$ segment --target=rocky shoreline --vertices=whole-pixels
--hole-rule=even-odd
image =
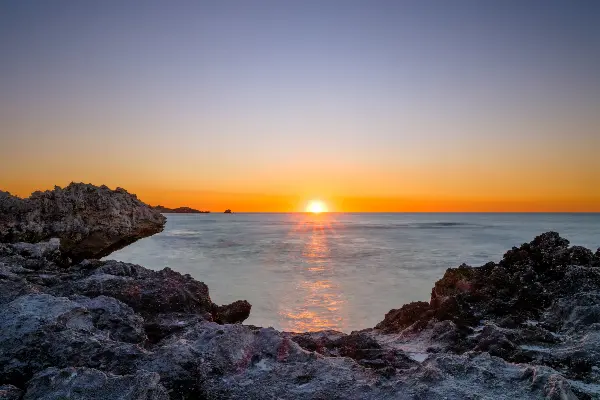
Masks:
[[[156,272],[135,264],[97,260],[118,248],[162,230],[166,218],[125,191],[72,183],[68,188],[35,194],[24,200],[0,191],[0,399],[477,399],[600,399],[600,252],[572,245],[554,232],[544,233],[525,245],[509,250],[501,261],[474,268],[465,265],[448,269],[432,290],[431,301],[411,303],[390,311],[376,327],[346,334],[333,331],[293,333],[240,324],[248,317],[252,306],[243,299],[222,307],[212,302],[205,284],[167,268]]]

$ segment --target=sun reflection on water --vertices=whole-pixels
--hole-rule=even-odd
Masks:
[[[322,214],[316,215],[306,214],[301,216],[289,234],[294,237],[300,238],[303,242],[300,260],[294,267],[295,279],[294,289],[298,292],[293,297],[299,300],[289,305],[283,300],[281,307],[282,324],[285,330],[299,332],[332,329],[340,329],[344,326],[343,315],[343,310],[345,302],[339,283],[332,280],[331,257],[332,248],[330,239],[336,234],[334,227],[336,222],[331,214]]]

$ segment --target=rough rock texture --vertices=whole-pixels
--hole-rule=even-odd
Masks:
[[[199,314],[210,314],[213,306],[209,296],[208,288],[204,283],[196,281],[188,275],[182,275],[168,268],[158,271],[153,271],[137,265],[113,261],[105,262],[85,262],[70,268],[70,274],[60,283],[53,287],[53,293],[60,295],[71,295],[80,294],[90,297],[103,295],[113,297],[127,304],[137,312],[144,316],[154,315],[161,312],[181,312]]]
[[[166,218],[122,188],[111,190],[105,186],[98,187],[88,184],[72,183],[64,189],[57,187],[52,191],[36,192],[26,199],[22,199],[0,190],[0,242],[38,242],[53,238],[60,238],[62,254],[75,260],[81,260],[85,258],[101,258],[139,239],[162,231]]]
[[[5,400],[20,400],[23,394],[22,390],[21,390],[16,387],[12,385],[0,385],[0,399]]]
[[[245,305],[250,306],[247,302],[237,302],[230,306],[218,306],[212,303],[206,285],[171,270],[153,271],[136,265],[109,261],[86,261],[68,268],[54,262],[55,257],[61,259],[60,250],[55,248],[56,240],[31,245],[21,244],[0,244],[0,383],[12,383],[21,388],[36,373],[48,367],[87,367],[118,374],[132,374],[139,359],[144,357],[150,344],[181,330],[190,324],[213,319],[212,310],[234,310],[221,316],[220,323],[240,322],[243,318],[235,311]]]
[[[169,397],[165,388],[159,384],[160,377],[155,373],[151,373],[144,371],[138,371],[133,375],[127,375],[123,376],[108,374],[98,370],[89,368],[67,368],[63,369],[49,368],[34,376],[28,384],[24,400],[57,400],[61,399],[84,400],[168,400]]]
[[[220,323],[234,323],[241,322],[245,320],[249,317],[251,309],[250,303],[245,300],[239,300],[235,302],[228,305],[213,307],[212,312],[213,318],[215,322]]]
[[[47,367],[54,366],[62,368],[72,366],[83,366],[101,369],[121,374],[134,373],[134,360],[144,354],[144,349],[137,345],[110,339],[111,331],[94,325],[93,317],[83,305],[62,297],[56,297],[46,294],[31,294],[19,297],[3,307],[0,322],[0,382],[14,384],[20,388],[35,373]]]
[[[385,333],[395,332],[405,337],[422,337],[441,321],[452,322],[445,331],[444,350],[460,353],[470,351],[485,352],[512,362],[524,362],[551,367],[573,381],[573,390],[582,398],[600,398],[600,255],[580,246],[569,247],[569,242],[554,232],[548,232],[535,238],[532,242],[509,250],[498,264],[491,262],[475,269],[465,265],[449,270],[433,289],[430,303],[412,303],[399,310],[392,310],[376,328]]]
[[[390,311],[376,328],[347,334],[333,331],[290,333],[238,324],[248,316],[251,305],[241,300],[224,307],[213,304],[205,284],[171,270],[152,271],[137,265],[111,261],[84,261],[64,269],[63,256],[56,241],[33,244],[0,244],[0,386],[0,392],[17,399],[25,392],[25,399],[94,398],[91,393],[99,393],[100,398],[147,399],[520,399],[600,399],[600,253],[573,246],[554,233],[548,233],[506,253],[502,261],[475,268],[464,266],[449,270],[435,285],[430,303],[418,302]]]
[[[394,373],[380,374],[375,369],[362,367],[349,357],[326,357],[303,349],[286,335],[269,328],[254,329],[240,325],[220,325],[204,322],[158,344],[150,357],[139,364],[141,368],[159,373],[172,398],[295,399],[425,399],[508,398],[531,399],[548,398],[575,399],[566,380],[550,368],[511,364],[485,353],[460,356],[443,354]]]

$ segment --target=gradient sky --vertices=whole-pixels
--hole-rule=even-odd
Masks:
[[[319,198],[338,211],[600,211],[600,1],[592,1],[258,1],[5,1],[0,2],[0,188],[22,196],[75,181],[124,187],[148,203],[172,206],[187,205],[204,209],[244,211],[297,211],[310,199]]]

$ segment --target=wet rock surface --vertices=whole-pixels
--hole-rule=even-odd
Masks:
[[[57,187],[52,191],[36,192],[26,199],[22,199],[0,190],[0,242],[10,243],[23,242],[35,243],[53,238],[60,238],[60,245],[63,256],[78,260],[89,258],[101,258],[139,239],[162,231],[166,218],[158,211],[138,200],[136,196],[128,193],[125,189],[119,188],[112,190],[105,186],[98,187],[93,185],[80,183],[72,183],[64,189]]]
[[[35,243],[0,244],[0,386],[0,392],[7,398],[44,399],[69,398],[178,399],[510,399],[600,399],[600,253],[573,246],[554,233],[547,233],[520,247],[511,249],[499,263],[489,263],[476,269],[464,265],[448,270],[432,291],[431,302],[412,303],[390,311],[377,327],[349,334],[333,331],[293,333],[239,324],[249,315],[251,307],[245,300],[219,307],[211,301],[207,285],[169,269],[154,271],[132,264],[110,261],[87,260],[67,266],[57,240]]]

